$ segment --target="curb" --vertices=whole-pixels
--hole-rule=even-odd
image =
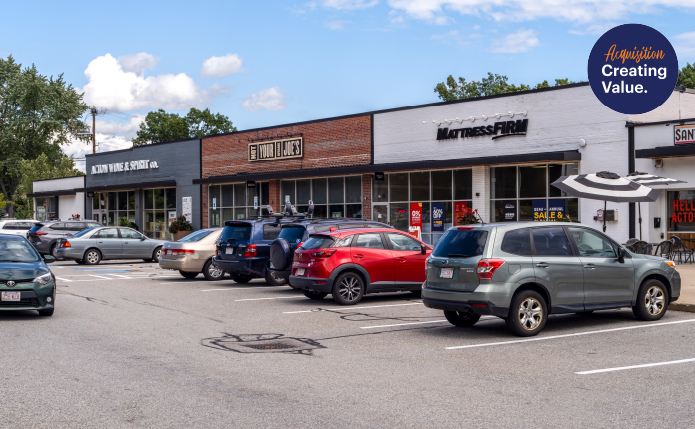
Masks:
[[[675,311],[686,312],[695,313],[695,304],[683,303],[673,302],[675,303],[671,303],[668,307],[668,310]]]

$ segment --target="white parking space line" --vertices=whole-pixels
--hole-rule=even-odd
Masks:
[[[302,296],[301,297],[297,296],[293,296],[289,297],[277,297],[263,298],[243,299],[239,299],[234,301],[250,301],[265,300],[284,299],[306,299],[306,297]]]
[[[259,290],[275,288],[285,288],[288,286],[267,286],[263,287],[231,287],[215,289],[201,290],[199,291],[203,292],[214,291],[235,290]]]
[[[98,275],[90,274],[89,276],[103,279],[112,280],[114,280],[110,277],[109,277]]]
[[[417,305],[422,305],[421,301],[420,303],[397,304],[389,305],[366,306],[360,307],[349,307],[339,308],[323,309],[307,310],[301,311],[283,312],[283,314],[289,314],[306,313],[328,311],[347,311],[357,309],[379,308],[386,307],[404,306]]]
[[[583,332],[569,334],[557,335],[545,337],[537,337],[520,340],[507,341],[501,342],[477,344],[461,346],[446,347],[445,350],[461,349],[470,348],[492,346],[512,344],[535,341],[539,341],[562,338],[612,332],[635,329],[677,324],[695,322],[695,319],[685,319],[687,320],[682,320],[670,322],[647,324],[643,324],[625,327]]]
[[[56,275],[56,279],[67,282],[71,282],[75,280],[73,280],[60,277],[57,277]]]
[[[685,359],[673,361],[661,362],[621,367],[619,367],[602,369],[586,371],[579,372],[575,372],[575,374],[584,375],[600,373],[641,368],[658,366],[675,364],[691,362],[695,362],[695,357],[690,359]]]
[[[395,324],[370,326],[360,327],[360,329],[382,328],[387,327],[403,326],[410,325],[422,324],[439,323],[447,322],[449,321],[445,319],[443,320],[428,321],[420,322],[414,322]],[[480,318],[482,319],[487,318],[494,318],[497,316],[484,316]]]

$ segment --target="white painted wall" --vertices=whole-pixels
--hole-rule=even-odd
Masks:
[[[79,192],[75,195],[59,196],[58,212],[58,216],[61,220],[65,220],[71,218],[73,214],[79,214],[84,220],[85,214],[85,193]]]
[[[64,190],[80,188],[85,188],[85,176],[75,176],[73,177],[59,178],[46,180],[34,181],[33,184],[33,193],[61,190]]]

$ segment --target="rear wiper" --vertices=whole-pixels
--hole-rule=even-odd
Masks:
[[[447,257],[462,258],[467,258],[471,257],[471,255],[455,254],[448,254]]]

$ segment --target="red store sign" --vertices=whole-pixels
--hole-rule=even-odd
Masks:
[[[672,204],[672,210],[671,221],[672,223],[693,222],[695,221],[695,200],[686,199],[682,200],[673,199]]]

